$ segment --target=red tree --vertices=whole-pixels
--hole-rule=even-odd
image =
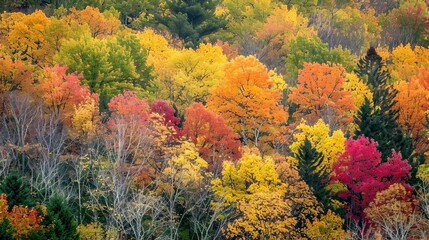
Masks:
[[[173,127],[176,131],[178,136],[180,136],[180,130],[178,127],[179,124],[181,119],[175,115],[176,111],[173,107],[172,107],[164,100],[158,99],[160,100],[156,100],[151,104],[150,109],[150,113],[157,113],[164,117],[164,125],[168,127]]]
[[[233,133],[233,129],[227,125],[222,117],[208,110],[200,103],[195,103],[186,109],[185,120],[183,127],[183,134],[192,142],[197,146],[201,155],[209,164],[209,168],[212,170],[219,170],[224,160],[234,161],[238,160],[241,156],[239,136],[238,134]]]
[[[131,126],[132,125],[137,124],[137,126],[143,126],[146,122],[149,116],[149,106],[147,100],[138,98],[135,92],[131,91],[124,91],[124,93],[112,98],[108,104],[109,111],[111,111],[112,115],[108,124],[109,128],[113,128],[118,121],[123,121],[123,123],[126,123]]]
[[[370,202],[374,200],[376,193],[386,189],[391,185],[395,183],[400,183],[409,188],[412,187],[405,183],[409,177],[409,173],[411,168],[407,160],[402,159],[401,154],[392,150],[392,157],[388,158],[387,162],[381,163],[381,154],[377,149],[378,143],[363,136],[360,136],[355,140],[351,138],[345,141],[345,151],[340,157],[339,161],[332,166],[335,174],[332,178],[333,181],[338,181],[346,186],[346,190],[340,191],[340,196],[347,201],[348,216],[358,219],[367,219],[363,210],[368,207]]]

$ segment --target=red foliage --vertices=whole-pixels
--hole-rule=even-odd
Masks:
[[[82,76],[75,73],[67,74],[66,72],[68,68],[67,66],[62,66],[56,65],[53,67],[46,67],[44,70],[43,75],[38,86],[38,90],[40,91],[42,99],[43,99],[47,107],[54,112],[62,111],[66,114],[72,113],[74,109],[74,106],[78,106],[80,103],[84,102],[86,98],[90,96],[90,90],[85,86],[81,85],[80,79]]]
[[[200,103],[195,103],[186,109],[185,120],[183,127],[183,134],[197,146],[201,155],[209,164],[209,168],[212,170],[219,170],[224,160],[235,161],[241,158],[239,135],[234,133],[232,128],[227,125],[222,117],[208,110]]]
[[[122,119],[124,123],[133,124],[137,124],[137,126],[143,126],[148,119],[149,115],[149,105],[146,99],[139,99],[135,92],[131,91],[124,91],[124,93],[119,95],[112,98],[108,104],[109,109],[112,114],[111,118],[108,123],[109,128],[115,127],[116,123],[114,122]],[[115,119],[115,121],[112,120]]]
[[[347,201],[348,216],[356,218],[361,218],[366,219],[364,209],[368,207],[369,203],[374,200],[376,193],[386,189],[391,185],[395,183],[400,183],[412,189],[406,182],[408,178],[411,167],[406,160],[403,160],[401,154],[392,150],[392,157],[388,158],[387,162],[381,163],[381,154],[376,148],[378,143],[371,139],[370,140],[364,136],[360,136],[355,140],[351,138],[345,141],[345,152],[340,157],[339,161],[332,166],[335,174],[332,178],[333,181],[338,181],[346,186],[347,189],[340,192],[340,196]]]
[[[156,100],[151,104],[150,108],[150,112],[153,113],[157,113],[164,117],[164,125],[169,127],[173,127],[176,131],[178,136],[180,135],[180,130],[178,127],[179,124],[181,119],[180,118],[175,116],[176,110],[172,107],[164,100],[158,99],[160,100]]]

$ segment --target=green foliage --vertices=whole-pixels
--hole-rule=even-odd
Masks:
[[[18,171],[12,170],[7,176],[0,185],[0,194],[5,193],[7,197],[9,207],[9,211],[11,211],[13,207],[21,205],[31,207],[33,207],[37,204],[33,196],[32,196],[29,183],[19,175]]]
[[[350,52],[348,50],[340,48],[336,48],[332,50],[329,49],[328,44],[324,43],[321,39],[316,36],[309,38],[301,36],[290,42],[289,53],[285,59],[286,67],[286,71],[289,82],[288,85],[295,86],[297,81],[298,71],[303,68],[305,62],[310,63],[324,63],[328,62],[340,64],[348,71],[352,70],[354,64],[351,58]]]
[[[14,230],[9,221],[6,217],[3,217],[3,218],[0,223],[0,239],[5,240],[13,239],[13,235],[12,234]]]
[[[330,207],[330,191],[326,187],[328,182],[329,174],[325,166],[321,168],[320,167],[323,162],[324,158],[323,154],[317,151],[315,147],[313,147],[309,139],[307,137],[303,143],[300,147],[297,154],[296,153],[294,157],[298,160],[298,171],[301,177],[307,184],[311,189],[318,201],[323,207],[325,214]]]
[[[157,15],[156,20],[167,27],[172,34],[177,36],[184,40],[185,46],[195,48],[197,47],[203,37],[208,35],[224,27],[227,23],[225,19],[217,16],[215,16],[215,9],[220,0],[167,0],[166,2],[169,12],[164,15]]]
[[[78,238],[77,226],[79,226],[75,220],[72,210],[62,197],[58,196],[54,196],[50,201],[47,206],[47,211],[48,213],[43,222],[47,227],[46,236],[48,239],[59,240],[73,240]]]
[[[411,182],[416,181],[416,175],[418,167],[421,161],[421,157],[412,155],[414,149],[412,141],[409,135],[404,133],[397,121],[399,116],[398,109],[394,108],[396,102],[395,97],[398,91],[389,84],[390,74],[386,69],[381,57],[376,52],[374,48],[370,48],[366,56],[359,61],[358,65],[359,69],[356,73],[369,87],[373,95],[373,100],[372,102],[365,97],[365,101],[358,111],[355,117],[355,121],[357,128],[354,133],[355,137],[362,135],[375,140],[379,144],[377,148],[382,154],[383,161],[386,161],[391,155],[392,149],[401,152],[403,158],[408,160],[412,167],[411,176],[412,174]]]
[[[69,66],[69,72],[83,72],[84,76],[83,83],[87,85],[91,91],[98,93],[100,96],[100,110],[104,111],[107,110],[107,104],[112,97],[121,93],[125,90],[133,90],[144,96],[148,96],[152,85],[151,67],[146,65],[147,51],[141,46],[139,41],[135,35],[119,35],[119,36],[101,40],[93,38],[89,36],[83,36],[76,40],[72,39],[66,40],[57,57],[57,61]]]

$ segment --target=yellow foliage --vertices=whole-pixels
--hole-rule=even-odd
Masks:
[[[377,193],[375,198],[364,211],[366,215],[373,223],[378,224],[384,224],[382,225],[390,224],[394,226],[399,223],[404,222],[414,214],[415,208],[419,202],[414,198],[412,196],[412,190],[406,189],[404,185],[399,183],[394,184],[390,185],[388,189]]]
[[[229,224],[226,230],[226,237],[232,239],[289,239],[292,230],[293,232],[296,221],[291,214],[292,210],[291,201],[284,201],[282,195],[274,192],[272,193],[255,193],[251,199],[240,201],[237,205],[237,215],[244,216],[235,220]]]
[[[104,236],[104,231],[102,227],[98,222],[93,222],[95,223],[91,223],[84,225],[82,225],[82,224],[77,227],[77,230],[79,234],[79,239],[86,240],[86,239],[97,240],[101,240],[105,239]]]
[[[424,47],[416,46],[413,49],[410,44],[404,45],[406,46],[401,45],[392,50],[391,57],[392,64],[387,66],[389,70],[390,70],[393,82],[399,81],[401,80],[405,81],[409,81],[412,77],[418,75],[420,67],[429,67],[429,49]]]
[[[74,111],[72,118],[72,132],[78,136],[84,137],[82,136],[93,137],[96,133],[99,127],[101,122],[101,118],[99,114],[98,103],[94,98],[91,97],[86,99],[83,103],[79,104],[79,106],[75,106]]]
[[[359,108],[364,102],[366,96],[371,102],[372,100],[372,94],[369,88],[365,83],[361,81],[355,73],[349,73],[351,74],[346,74],[346,80],[344,84],[344,89],[351,92],[352,97],[354,101],[355,107],[355,109],[359,109]]]
[[[308,138],[312,144],[317,150],[323,154],[324,158],[323,162],[318,168],[326,167],[329,172],[332,168],[332,164],[336,162],[339,156],[344,152],[345,148],[344,143],[346,139],[342,131],[341,130],[337,130],[330,134],[330,130],[327,124],[326,124],[320,119],[315,125],[311,126],[307,125],[306,122],[302,122],[301,124],[296,127],[297,132],[293,135],[294,141],[290,146],[291,153],[297,154],[300,147],[303,143],[306,137]],[[291,156],[290,160],[296,163],[296,159]]]
[[[327,214],[320,217],[320,219],[316,219],[315,221],[307,223],[306,235],[312,240],[338,239],[343,239],[344,235],[344,231],[342,228],[344,221],[341,217],[337,215],[330,210],[329,209]]]
[[[208,167],[208,163],[204,159],[200,157],[198,151],[192,143],[185,141],[187,142],[183,142],[177,151],[178,155],[173,157],[169,160],[168,165],[163,171],[163,175],[168,177],[175,186],[175,187],[183,189],[183,188],[194,189],[200,186],[205,176],[204,172]]]

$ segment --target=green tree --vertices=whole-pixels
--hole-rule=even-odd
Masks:
[[[420,161],[414,161],[412,156],[413,148],[412,139],[403,132],[397,121],[399,116],[398,111],[395,107],[396,102],[395,97],[398,92],[389,82],[390,78],[390,74],[386,69],[381,57],[377,53],[373,47],[371,47],[364,58],[360,59],[358,63],[359,69],[355,72],[369,87],[373,95],[372,102],[365,97],[365,101],[358,111],[355,120],[357,127],[355,131],[355,137],[363,135],[378,142],[378,149],[382,154],[383,161],[390,157],[393,149],[401,152],[403,158],[408,160],[413,169],[411,173],[414,180],[415,176]]]
[[[354,63],[348,50],[344,50],[341,48],[337,48],[330,50],[327,43],[322,42],[320,38],[316,36],[310,38],[302,36],[300,36],[295,39],[290,41],[289,52],[285,60],[285,64],[286,68],[288,84],[295,87],[297,81],[298,71],[303,68],[305,62],[309,63],[313,63],[313,62],[322,64],[328,62],[340,64],[349,72],[353,69]]]
[[[162,15],[156,15],[156,20],[167,27],[172,34],[176,35],[185,41],[185,46],[194,48],[197,47],[200,42],[201,38],[214,32],[221,28],[225,27],[227,22],[224,18],[215,15],[216,6],[217,6],[220,0],[166,0],[168,11]]]
[[[78,239],[79,236],[77,230],[78,225],[74,218],[75,215],[72,210],[62,197],[58,196],[54,196],[49,202],[47,206],[47,211],[48,213],[43,222],[43,224],[47,226],[46,238],[56,240],[69,240]]]
[[[11,211],[13,207],[21,205],[31,207],[33,207],[37,204],[33,196],[32,196],[29,183],[20,176],[17,171],[13,170],[7,176],[0,185],[0,194],[5,193],[7,196],[9,211]]]
[[[79,39],[71,39],[65,41],[57,57],[57,62],[61,62],[69,67],[69,72],[83,72],[84,78],[82,82],[88,86],[90,90],[99,94],[100,98],[100,110],[104,111],[107,110],[107,104],[112,97],[121,93],[125,90],[131,90],[135,91],[141,96],[147,96],[152,88],[152,77],[151,72],[152,68],[146,64],[147,55],[147,51],[141,46],[139,41],[135,35],[132,34],[128,35],[119,35],[115,37],[100,40],[89,36],[84,36]]]
[[[323,206],[325,214],[330,207],[330,191],[326,189],[327,183],[328,183],[329,173],[326,169],[326,166],[320,167],[323,162],[324,158],[323,154],[317,151],[315,147],[313,147],[311,142],[307,137],[303,143],[300,147],[297,154],[296,153],[294,157],[298,160],[298,171],[301,177],[307,184],[310,187],[319,203]]]

